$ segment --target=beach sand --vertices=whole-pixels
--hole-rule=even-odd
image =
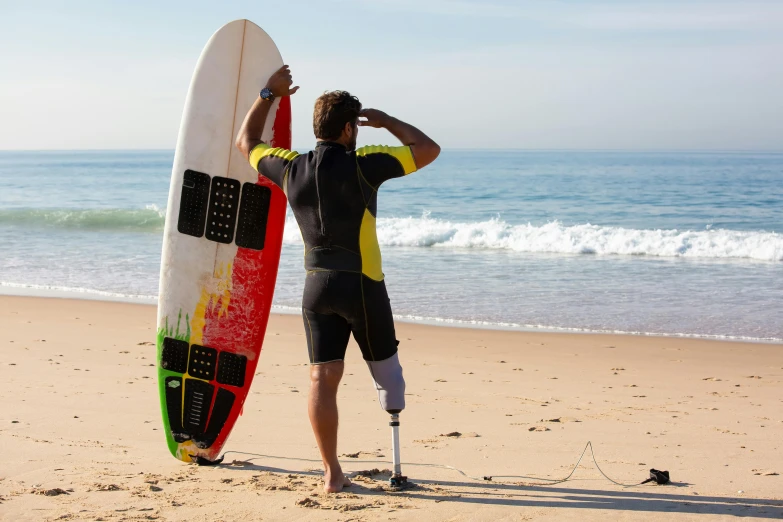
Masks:
[[[638,520],[661,516],[674,520],[745,517],[781,519],[783,508],[783,346],[655,337],[531,333],[434,327],[402,323],[397,325],[408,396],[401,427],[402,462],[454,466],[473,476],[523,475],[527,478],[475,482],[453,470],[407,464],[402,467],[416,487],[399,493],[385,490],[391,448],[387,414],[381,410],[357,346],[350,344],[340,396],[340,452],[346,471],[369,470],[341,495],[326,495],[321,490],[319,463],[277,458],[318,459],[306,412],[308,364],[300,316],[272,315],[251,395],[225,449],[274,456],[262,457],[229,452],[222,467],[186,465],[169,456],[162,431],[156,382],[154,306],[92,301],[0,296],[0,383],[3,401],[0,411],[0,518],[7,520],[418,520]],[[546,486],[534,477],[553,479],[567,477],[589,440],[602,471],[621,483],[641,482],[652,468],[670,471],[673,485],[621,488],[602,477],[588,453],[569,482]]]

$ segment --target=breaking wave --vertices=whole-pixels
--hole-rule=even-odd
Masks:
[[[450,248],[483,250],[496,250],[532,253],[587,254],[727,259],[749,259],[769,261],[783,261],[783,234],[774,232],[715,229],[698,231],[686,230],[634,229],[587,224],[568,226],[556,221],[541,225],[511,225],[499,219],[476,222],[455,222],[433,218],[426,215],[419,218],[380,218],[377,223],[378,240],[382,246],[395,247]],[[289,216],[286,226],[285,242],[302,242],[295,220]]]
[[[749,259],[767,261],[783,261],[783,233],[763,231],[741,231],[722,229],[697,230],[657,229],[635,229],[584,224],[567,226],[556,220],[542,225],[512,225],[499,218],[476,222],[457,222],[434,218],[425,213],[422,217],[392,218],[380,218],[377,222],[378,241],[383,246],[392,247],[448,248],[539,253],[614,255],[726,259]],[[165,210],[152,204],[140,209],[0,209],[0,225],[27,226],[106,231],[162,232],[165,220]],[[293,216],[287,215],[284,239],[287,243],[301,243],[301,236]]]
[[[100,209],[0,209],[0,224],[7,225],[47,227],[73,229],[109,230],[118,230],[146,232],[162,231],[165,219],[165,211],[154,205],[147,205],[142,209],[118,209],[114,208]]]

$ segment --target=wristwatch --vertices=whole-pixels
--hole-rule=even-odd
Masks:
[[[261,90],[259,94],[261,98],[267,101],[274,101],[275,97],[271,90],[270,89],[265,87]]]

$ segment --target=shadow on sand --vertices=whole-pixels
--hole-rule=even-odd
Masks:
[[[421,479],[413,481],[415,487],[399,492],[380,491],[377,487],[368,487],[356,481],[347,491],[354,494],[370,497],[397,495],[436,502],[452,502],[500,506],[608,510],[635,512],[728,515],[775,519],[783,519],[783,500],[758,499],[743,497],[722,497],[678,494],[677,488],[691,485],[686,483],[672,483],[664,486],[648,485],[616,490],[586,489],[577,487],[513,484],[495,482],[439,481]],[[258,465],[246,461],[242,466],[224,465],[220,467],[246,471],[260,471],[321,477],[323,472],[294,470]]]

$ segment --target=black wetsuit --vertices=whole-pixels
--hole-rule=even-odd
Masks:
[[[303,156],[291,151],[260,144],[250,152],[251,165],[285,191],[304,239],[306,278],[302,310],[311,364],[343,360],[351,331],[366,361],[382,361],[398,352],[391,307],[383,279],[380,251],[376,234],[377,190],[385,180],[406,175],[417,169],[410,147],[369,146],[349,152],[341,143],[319,142],[316,149]]]

